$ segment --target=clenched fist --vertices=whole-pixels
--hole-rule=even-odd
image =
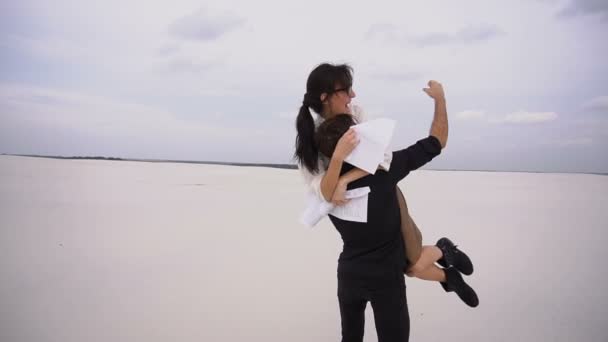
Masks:
[[[438,100],[445,100],[444,90],[443,89],[442,84],[437,81],[431,79],[428,83],[429,88],[423,88],[423,91],[427,93],[427,95],[437,101]]]

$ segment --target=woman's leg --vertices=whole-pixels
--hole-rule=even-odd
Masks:
[[[466,304],[472,307],[476,307],[479,303],[477,295],[473,289],[463,280],[459,272],[455,267],[451,267],[444,269],[437,266],[433,262],[437,260],[438,255],[441,255],[441,251],[438,252],[436,246],[424,246],[419,261],[409,269],[407,275],[415,277],[424,280],[439,282],[446,292],[454,291]]]
[[[422,280],[442,282],[446,282],[446,276],[443,268],[441,268],[435,265],[432,265],[421,271],[415,272],[411,272],[412,276]]]
[[[449,239],[445,238],[440,239],[436,245],[422,246],[422,237],[420,231],[410,215],[405,198],[398,186],[396,190],[398,200],[401,219],[401,231],[406,251],[406,258],[408,261],[408,268],[405,274],[411,277],[416,277],[424,280],[441,281],[445,281],[445,275],[442,269],[434,265],[437,261],[441,266],[446,267],[454,265],[459,271],[466,275],[470,275],[473,271],[473,267],[471,262],[467,255],[458,249]]]
[[[406,255],[404,256],[408,262],[408,266],[415,264],[418,260],[420,258],[422,246],[422,237],[420,232],[410,215],[407,206],[404,195],[397,185],[396,190],[399,207],[401,222],[401,232],[404,243]]]
[[[422,246],[422,239],[420,231],[410,215],[405,198],[398,186],[397,188],[397,195],[399,204],[401,219],[401,231],[406,249],[406,254],[409,264],[406,274],[411,277],[414,276],[424,280],[445,281],[445,275],[442,269],[434,266],[435,262],[443,257],[442,250],[435,246]]]
[[[408,269],[407,276],[414,277],[424,280],[443,282],[446,280],[445,273],[442,268],[437,267],[434,263],[442,257],[442,252],[437,246],[423,246],[420,257],[417,262]]]

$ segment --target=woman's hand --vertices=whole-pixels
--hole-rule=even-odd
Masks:
[[[348,183],[342,181],[338,181],[333,195],[331,201],[331,203],[337,206],[340,206],[346,204],[349,200],[345,198],[345,195]]]
[[[336,158],[340,161],[344,161],[344,160],[354,149],[358,144],[360,142],[354,129],[350,128],[339,140],[334,151],[332,158]]]

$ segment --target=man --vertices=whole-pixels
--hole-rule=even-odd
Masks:
[[[340,308],[342,329],[342,341],[362,341],[364,330],[364,313],[368,300],[372,305],[379,342],[398,341],[407,341],[409,337],[409,318],[403,271],[406,267],[405,251],[401,231],[401,219],[396,189],[397,183],[411,171],[419,168],[439,155],[447,140],[447,121],[444,98],[441,102],[436,100],[435,117],[428,137],[405,149],[394,152],[389,171],[380,169],[373,175],[367,175],[348,184],[348,189],[370,187],[367,222],[346,221],[330,215],[330,219],[341,235],[344,245],[338,264],[338,296]],[[315,137],[320,152],[329,157],[333,154],[339,139],[354,123],[352,116],[344,113],[327,120],[318,127]],[[454,290],[465,282],[455,283],[449,275],[457,273],[453,268],[447,268],[445,290]],[[434,90],[434,95],[443,98],[443,91],[440,84],[432,81],[425,91],[433,97],[429,91]],[[339,173],[343,174],[353,169],[353,165],[345,164]]]

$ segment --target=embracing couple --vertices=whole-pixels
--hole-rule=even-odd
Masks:
[[[405,198],[396,184],[411,172],[432,160],[446,146],[448,134],[447,112],[444,92],[441,84],[431,80],[423,90],[435,101],[435,111],[429,135],[407,148],[386,154],[375,173],[370,174],[343,161],[357,145],[359,140],[351,126],[366,120],[363,110],[349,104],[354,96],[352,70],[348,65],[334,65],[325,63],[316,67],[309,75],[303,102],[296,120],[297,135],[295,156],[307,184],[321,199],[339,205],[348,205],[345,191],[369,186],[367,222],[353,222],[329,215],[331,221],[342,237],[343,248],[338,261],[338,299],[341,317],[342,341],[363,341],[365,307],[369,301],[373,310],[379,342],[409,340],[409,319],[404,274],[424,280],[439,282],[445,291],[454,292],[469,306],[476,307],[479,302],[476,293],[463,279],[462,274],[471,275],[473,271],[472,261],[447,238],[442,238],[434,245],[423,246],[421,233],[408,212]]]

